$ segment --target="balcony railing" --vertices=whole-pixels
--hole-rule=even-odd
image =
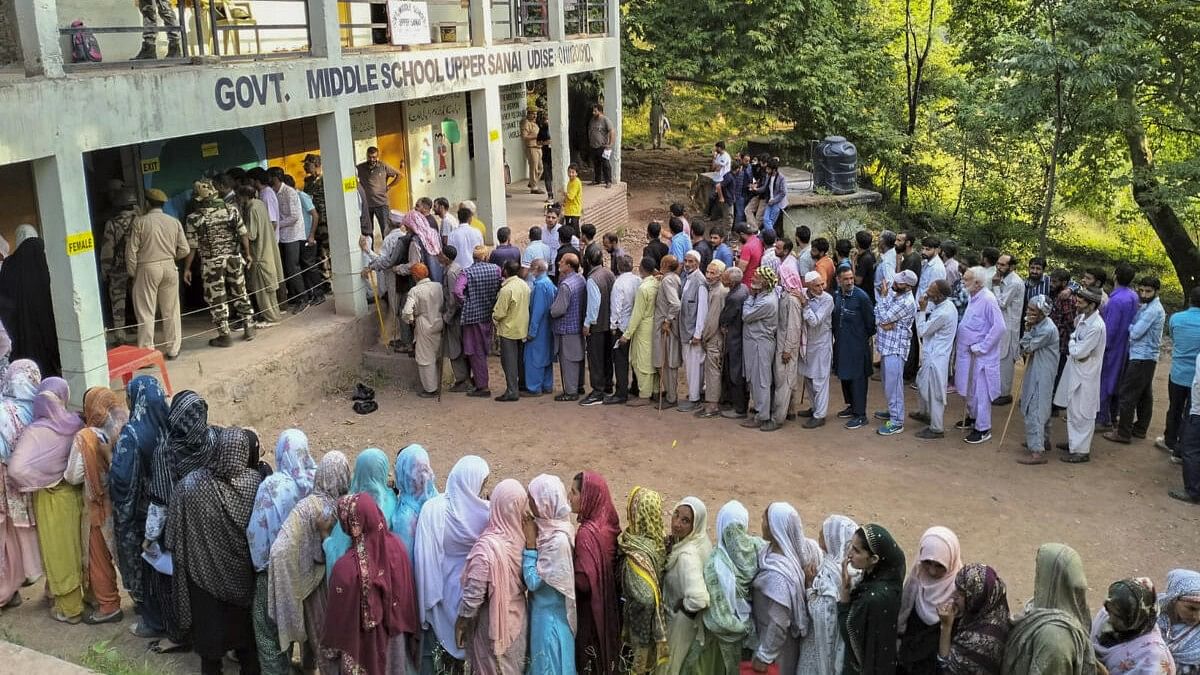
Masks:
[[[547,0],[492,0],[492,12],[494,39],[498,42],[537,40],[549,39],[549,14]]]
[[[607,0],[564,0],[565,31],[568,36],[588,36],[605,35],[608,31],[609,6]]]
[[[427,0],[423,2],[399,0],[338,0],[338,12],[342,46],[346,51],[359,51],[375,49],[417,48],[453,45],[462,46],[471,44],[469,4],[466,0]]]

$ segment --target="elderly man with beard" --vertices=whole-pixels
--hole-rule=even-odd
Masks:
[[[1099,311],[1101,297],[1093,289],[1082,287],[1075,291],[1078,318],[1069,347],[1069,359],[1055,394],[1054,404],[1067,409],[1068,442],[1056,444],[1058,448],[1067,452],[1060,460],[1069,463],[1085,463],[1090,461],[1090,446],[1095,430],[1095,418],[1101,403],[1101,375],[1105,348],[1106,328]]]
[[[810,408],[796,414],[809,419],[801,426],[807,429],[817,428],[824,425],[828,411],[830,368],[833,351],[832,318],[835,304],[832,295],[825,292],[824,276],[814,269],[803,276],[807,290],[795,295],[802,307],[804,326],[804,346],[801,353],[798,376],[803,380],[802,385],[811,403]]]
[[[1038,295],[1029,300],[1025,318],[1024,333],[1020,340],[1020,349],[1026,363],[1019,404],[1025,421],[1027,456],[1017,460],[1020,464],[1035,465],[1047,463],[1042,454],[1050,449],[1050,424],[1055,375],[1058,357],[1058,330],[1050,316],[1051,304],[1046,296]]]
[[[731,419],[740,419],[746,414],[748,394],[745,380],[742,313],[748,294],[747,286],[743,282],[743,273],[739,267],[728,267],[721,277],[722,284],[728,291],[720,317],[720,329],[724,340],[722,364],[722,396],[719,402],[730,407],[722,410],[721,416]]]
[[[716,418],[720,413],[719,406],[722,390],[722,356],[724,341],[720,320],[729,290],[722,282],[722,276],[726,268],[725,262],[714,260],[706,268],[705,277],[708,305],[700,336],[700,346],[703,351],[704,391],[705,406],[694,414],[702,418]]]
[[[1004,318],[994,295],[985,285],[990,281],[985,268],[971,267],[963,278],[963,287],[971,297],[957,331],[955,386],[966,402],[966,417],[955,426],[961,430],[971,430],[965,441],[976,445],[991,439],[991,402],[999,395],[1001,343],[1006,330]]]
[[[673,406],[677,403],[678,370],[682,360],[681,344],[678,335],[678,322],[681,305],[681,281],[678,274],[679,262],[675,256],[669,254],[664,256],[660,265],[660,281],[653,312],[655,330],[652,345],[653,365],[659,372],[661,394],[657,391],[651,395],[651,401],[662,407]]]
[[[681,296],[679,340],[680,339],[688,390],[688,400],[679,403],[678,408],[679,412],[693,412],[700,408],[703,383],[703,373],[705,357],[702,340],[708,313],[709,297],[705,274],[700,270],[701,254],[694,250],[688,250],[684,257],[684,271],[685,279]]]
[[[770,430],[773,365],[775,357],[778,307],[779,303],[775,290],[777,279],[775,272],[767,267],[760,267],[756,272],[749,289],[750,296],[743,305],[742,320],[743,359],[746,376],[756,411],[755,415],[749,416],[741,423],[743,427]]]
[[[791,418],[792,403],[800,390],[799,366],[804,355],[805,324],[803,314],[803,305],[797,296],[805,293],[802,279],[795,270],[791,270],[781,280],[782,293],[778,301],[776,346],[774,364],[774,395],[770,420],[759,428],[763,431],[774,431],[780,428],[786,419]]]
[[[957,310],[953,303],[947,301],[951,293],[951,286],[946,279],[938,279],[929,285],[920,301],[915,323],[922,350],[921,365],[916,378],[919,401],[918,412],[910,414],[911,418],[928,426],[915,434],[917,438],[925,440],[944,438],[944,415],[950,364],[958,322]]]
[[[415,263],[410,268],[410,273],[415,282],[408,294],[401,315],[402,322],[413,325],[415,358],[422,389],[417,395],[423,398],[435,398],[441,385],[438,377],[438,364],[444,324],[442,317],[443,303],[443,286],[430,280],[427,266],[422,263]]]

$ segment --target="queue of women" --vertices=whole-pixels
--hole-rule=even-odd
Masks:
[[[721,506],[710,531],[708,508],[698,497],[683,498],[665,519],[660,493],[636,486],[626,498],[624,529],[603,476],[586,470],[567,480],[543,473],[524,486],[512,478],[494,482],[485,459],[471,455],[455,462],[440,492],[429,455],[420,445],[408,445],[392,460],[380,449],[363,450],[352,463],[338,450],[315,459],[301,430],[289,429],[276,442],[274,470],[261,460],[254,430],[209,425],[205,400],[188,390],[168,400],[155,378],[137,376],[126,389],[127,407],[109,388],[88,389],[81,415],[67,410],[68,387],[60,377],[42,378],[33,362],[19,359],[4,370],[0,419],[0,507],[0,603],[6,610],[21,603],[20,587],[44,581],[52,618],[68,624],[122,621],[117,571],[139,618],[130,628],[159,652],[193,649],[204,673],[218,673],[231,650],[242,673],[290,673],[294,657],[305,672],[357,674],[394,673],[550,674],[601,673],[732,675],[754,671],[790,675],[1114,673],[1200,674],[1200,572],[1172,570],[1160,595],[1149,578],[1113,582],[1101,611],[1091,615],[1081,556],[1064,544],[1045,544],[1036,551],[1034,598],[1013,614],[1001,576],[986,564],[966,563],[955,533],[935,526],[923,534],[910,570],[903,550],[884,527],[832,514],[810,539],[795,507],[773,502],[758,519],[736,500]]]

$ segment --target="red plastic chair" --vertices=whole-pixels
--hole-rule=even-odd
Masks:
[[[136,373],[146,365],[156,365],[160,371],[166,393],[170,396],[173,392],[163,354],[159,350],[125,345],[108,350],[107,354],[110,380],[119,376],[126,387]]]

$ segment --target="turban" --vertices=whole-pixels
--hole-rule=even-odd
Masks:
[[[774,288],[777,284],[778,280],[776,272],[771,267],[761,266],[756,271],[754,279],[761,283],[763,289]]]
[[[414,279],[419,280],[428,278],[429,274],[428,268],[425,264],[417,262],[410,266],[410,274]]]
[[[1030,299],[1028,303],[1029,307],[1036,309],[1044,315],[1048,316],[1051,311],[1051,304],[1045,296],[1040,294]]]
[[[1073,293],[1078,296],[1095,305],[1099,305],[1101,301],[1101,296],[1093,289],[1081,286],[1073,290]]]
[[[807,273],[804,277],[804,282],[807,284],[813,283],[819,280],[823,280],[824,276],[821,272],[816,270],[812,270]]]
[[[709,263],[709,269],[715,267],[718,273],[721,273],[725,271],[726,265],[722,260],[714,260]]]

